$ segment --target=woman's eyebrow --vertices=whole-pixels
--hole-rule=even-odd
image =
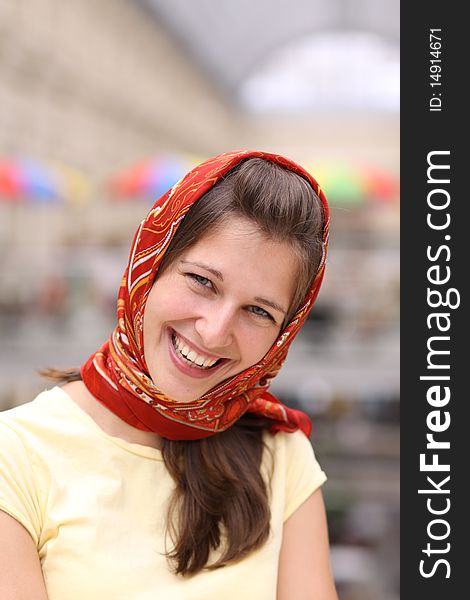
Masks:
[[[287,310],[286,310],[281,306],[275,302],[271,300],[260,297],[255,297],[254,299],[255,301],[268,306],[284,314],[285,315],[287,315]]]
[[[221,281],[225,280],[224,279],[222,273],[214,268],[204,264],[204,263],[188,261],[181,260],[181,264],[184,265],[189,265],[196,266],[205,270],[211,273]]]

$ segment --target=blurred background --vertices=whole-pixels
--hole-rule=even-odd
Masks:
[[[310,170],[325,190],[332,206],[331,248],[325,283],[313,312],[272,389],[289,404],[311,413],[314,425],[312,440],[318,457],[329,478],[324,491],[328,511],[334,572],[341,600],[396,600],[399,596],[398,548],[399,524],[399,336],[398,332],[399,264],[399,0],[171,0],[33,0],[0,0],[0,410],[25,402],[48,385],[35,374],[36,368],[80,366],[114,328],[116,297],[133,232],[155,198],[177,181],[191,166],[216,153],[237,149],[259,149],[286,154]]]

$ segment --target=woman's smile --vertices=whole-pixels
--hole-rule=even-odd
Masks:
[[[192,402],[223,381],[260,361],[277,338],[292,300],[298,266],[296,256],[290,245],[271,240],[252,223],[244,219],[232,217],[224,225],[189,248],[156,279],[147,299],[144,311],[144,352],[148,371],[156,387],[168,397],[181,402]]]
[[[170,328],[167,332],[169,340],[169,353],[174,365],[184,374],[192,377],[201,378],[210,377],[228,360],[221,357],[215,356],[204,351],[197,347],[191,342]]]

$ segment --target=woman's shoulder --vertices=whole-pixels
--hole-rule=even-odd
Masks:
[[[300,458],[304,456],[314,455],[314,451],[310,440],[300,429],[292,432],[280,431],[273,433],[265,430],[264,437],[265,446],[272,452],[278,454],[284,454],[287,458],[296,457]]]
[[[310,440],[303,432],[298,430],[292,433],[281,431],[273,435],[266,431],[264,438],[266,449],[263,466],[270,475],[271,488],[275,496],[282,496],[284,500],[284,521],[288,518],[303,501],[326,481],[327,477],[318,461]]]
[[[51,423],[51,417],[63,415],[68,409],[65,396],[60,387],[53,387],[55,388],[45,390],[40,393],[31,401],[0,412],[0,424],[18,432],[23,431],[25,432],[30,429],[37,429]]]
[[[60,387],[54,387],[41,392],[31,401],[7,410],[0,412],[0,446],[4,447],[8,443],[12,444],[15,438],[25,449],[30,455],[38,458],[42,457],[41,463],[47,463],[48,456],[58,448],[62,449],[70,446],[71,435],[84,428],[77,416],[71,400]]]
[[[50,480],[50,471],[49,466],[51,453],[46,449],[50,439],[46,430],[48,407],[53,405],[57,392],[49,391],[41,393],[32,401],[18,406],[0,413],[0,468],[0,509],[9,514],[23,525],[29,532],[36,544],[39,539]]]
[[[275,468],[284,470],[288,472],[303,470],[309,470],[317,473],[321,471],[317,456],[311,441],[302,431],[298,430],[292,432],[279,431],[274,434],[265,431],[264,441],[267,453],[272,459]]]

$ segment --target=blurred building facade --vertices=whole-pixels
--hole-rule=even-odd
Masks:
[[[225,150],[237,130],[236,119],[209,79],[189,60],[154,19],[134,3],[118,0],[63,2],[56,0],[18,1],[0,0],[0,106],[1,110],[0,147],[3,152],[53,157],[82,168],[96,177],[156,151],[184,150],[203,154]]]
[[[366,159],[372,156],[380,163],[398,170],[398,116],[357,114],[352,118],[336,114],[268,117],[246,115],[178,44],[162,26],[140,3],[117,0],[66,2],[55,0],[18,1],[0,0],[0,148],[3,154],[24,154],[54,158],[83,169],[91,176],[97,179],[139,158],[159,152],[182,151],[208,156],[231,148],[260,147],[288,153],[299,160],[319,156],[353,156]]]

